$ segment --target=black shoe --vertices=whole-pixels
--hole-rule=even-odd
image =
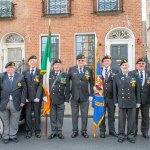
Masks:
[[[73,132],[71,136],[73,138],[77,137],[78,136],[78,132]]]
[[[35,133],[35,135],[37,138],[41,138],[41,137],[40,133]]]
[[[135,143],[135,139],[133,138],[127,138],[127,140],[131,143]]]
[[[14,143],[18,143],[18,141],[17,137],[13,138],[10,140],[14,142]]]
[[[64,137],[62,133],[61,133],[59,134],[58,135],[59,140],[60,139],[64,139]]]
[[[135,132],[134,137],[138,136],[137,135],[137,132]]]
[[[89,138],[88,134],[85,132],[81,133],[81,135],[85,138]]]
[[[100,133],[100,138],[105,138],[105,133]]]
[[[148,134],[143,133],[143,137],[146,139],[150,139],[149,138]]]
[[[123,138],[118,138],[118,142],[121,143],[123,143],[125,139]]]
[[[115,137],[118,137],[118,135],[114,130],[113,132],[109,132],[109,135],[111,135]]]
[[[51,134],[50,134],[48,138],[49,140],[55,138],[57,135],[53,133]]]
[[[32,133],[31,132],[27,132],[26,139],[28,139],[32,137]]]
[[[7,144],[9,143],[9,139],[3,139],[3,141],[6,145]]]

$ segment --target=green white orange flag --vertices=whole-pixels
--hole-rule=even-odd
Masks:
[[[51,67],[51,63],[52,57],[51,59],[52,55],[51,57],[52,53],[52,48],[51,35],[51,31],[50,20],[49,22],[49,33],[45,49],[44,54],[42,60],[41,72],[43,75],[43,88],[45,92],[47,98],[47,102],[44,102],[43,114],[44,116],[48,114],[50,111],[50,100],[49,85],[49,75]]]

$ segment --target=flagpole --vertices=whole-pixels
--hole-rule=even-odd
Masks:
[[[51,38],[50,40],[51,27],[51,19],[49,17],[49,25],[48,38],[48,49],[50,49],[50,42]],[[47,138],[48,130],[48,114],[46,114],[45,121],[45,135]]]

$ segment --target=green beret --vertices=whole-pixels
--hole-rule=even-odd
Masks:
[[[15,66],[15,63],[11,61],[9,62],[5,65],[5,69],[6,68],[10,66]]]
[[[78,56],[77,54],[76,60],[81,59],[85,59],[85,56],[83,54],[79,54]]]
[[[145,58],[143,57],[141,58],[139,58],[136,63],[137,64],[140,62],[146,62]]]
[[[28,62],[32,59],[36,59],[38,58],[34,55],[33,55],[28,58]]]
[[[123,64],[129,62],[125,59],[123,59],[120,64],[120,66]]]
[[[102,58],[102,62],[106,59],[111,59],[111,56],[107,55],[106,56]]]
[[[60,63],[61,65],[62,62],[59,58],[57,59],[55,59],[53,63],[53,65],[56,63]]]

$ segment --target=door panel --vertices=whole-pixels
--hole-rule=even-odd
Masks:
[[[117,68],[119,68],[121,60],[123,59],[127,59],[128,61],[128,45],[126,44],[113,44],[112,43],[110,52],[112,59],[112,67]]]

